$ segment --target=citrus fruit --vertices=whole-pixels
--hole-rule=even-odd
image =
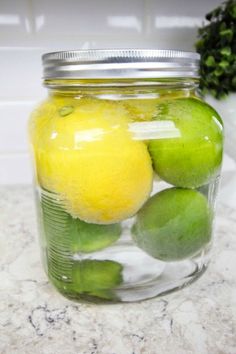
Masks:
[[[210,240],[211,234],[211,212],[207,204],[207,200],[200,192],[190,189],[170,188],[156,194],[149,199],[137,215],[137,219],[132,230],[134,240],[140,248],[155,258],[165,261],[172,261],[181,260],[192,256],[202,249]]]
[[[31,123],[31,133],[33,137],[38,179],[42,187],[58,194],[64,201],[65,208],[73,217],[78,218],[88,223],[107,224],[112,224],[132,216],[137,212],[147,199],[151,191],[153,174],[151,159],[145,143],[141,141],[134,141],[128,129],[129,118],[122,106],[115,102],[86,99],[82,100],[75,106],[59,106],[55,114],[55,106],[53,110],[53,117],[49,116],[35,119]]]
[[[48,265],[49,272],[48,274],[54,286],[61,292],[69,297],[87,300],[97,300],[101,299],[110,301],[118,300],[117,296],[113,290],[122,283],[123,279],[122,272],[123,268],[121,264],[117,262],[109,260],[93,260],[87,259],[80,261],[71,260],[70,264],[68,259],[66,265],[70,271],[70,275],[69,279],[65,274],[61,277],[56,276],[54,271],[56,266],[60,267],[62,263],[63,259],[62,259],[49,260]]]
[[[84,261],[74,262],[72,273],[73,287],[75,292],[79,293],[106,299],[114,299],[114,296],[112,290],[116,287],[122,283],[122,265],[114,261],[108,260],[101,261],[99,260],[82,260]]]
[[[56,197],[52,198],[51,194],[47,194],[47,192],[43,192],[41,198],[41,204],[42,208],[44,232],[48,243],[53,249],[58,248],[58,257],[65,248],[67,250],[68,254],[82,252],[87,253],[96,251],[107,247],[116,241],[120,237],[122,230],[120,224],[101,225],[91,224],[85,222],[77,218],[74,218],[64,210],[60,202]]]
[[[149,145],[149,149],[152,159],[154,168],[158,175],[165,181],[175,186],[191,188],[197,187],[207,183],[218,174],[221,165],[223,144],[222,122],[216,111],[210,106],[196,98],[180,98],[178,99],[163,102],[157,105],[157,113],[155,119],[173,121],[180,132],[180,137],[168,139],[150,140]]]

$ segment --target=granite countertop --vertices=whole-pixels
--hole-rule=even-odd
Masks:
[[[213,251],[213,259],[208,270],[197,282],[182,290],[164,297],[133,304],[99,305],[74,303],[64,298],[56,292],[48,282],[40,264],[32,190],[30,187],[17,186],[11,187],[0,187],[0,343],[0,354],[154,354],[236,354],[236,178],[235,167],[232,163],[223,176],[222,190],[218,207],[216,223],[216,239]]]

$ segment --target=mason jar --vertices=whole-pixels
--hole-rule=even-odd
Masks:
[[[195,53],[167,50],[102,50],[68,51],[44,54],[43,58],[44,74],[44,84],[49,92],[48,98],[38,106],[32,115],[28,126],[34,163],[36,200],[43,265],[50,281],[60,293],[70,299],[97,302],[132,302],[154,297],[183,287],[195,280],[206,270],[210,256],[215,202],[222,160],[223,142],[222,120],[215,110],[201,99],[197,93],[199,56]]]

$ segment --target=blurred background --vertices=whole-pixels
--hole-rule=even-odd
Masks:
[[[41,63],[41,56],[44,52],[68,49],[110,48],[165,48],[188,50],[194,50],[194,44],[197,38],[197,28],[202,25],[206,13],[211,10],[223,1],[216,0],[98,0],[0,0],[0,71],[1,75],[0,94],[0,184],[8,184],[31,183],[31,170],[29,161],[27,139],[27,130],[26,126],[29,115],[36,103],[43,99],[48,92],[41,85],[42,68]]]

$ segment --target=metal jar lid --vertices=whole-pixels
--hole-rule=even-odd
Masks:
[[[149,79],[156,78],[195,78],[199,77],[198,70],[200,57],[198,53],[173,50],[157,50],[135,49],[96,49],[92,50],[73,50],[47,53],[42,56],[44,71],[44,79],[102,79],[145,78]]]

